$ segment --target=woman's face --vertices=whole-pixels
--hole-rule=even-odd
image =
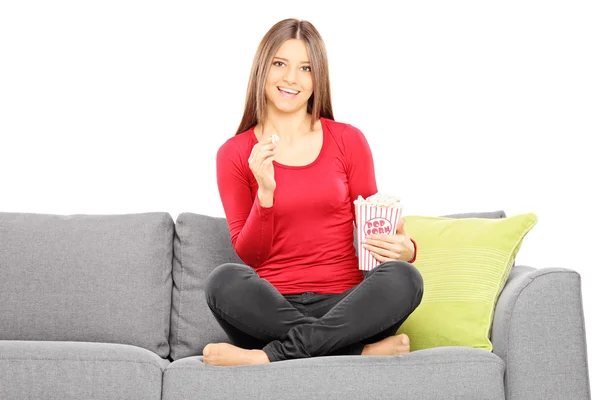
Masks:
[[[306,111],[307,103],[313,92],[313,81],[307,49],[304,41],[299,39],[289,39],[283,43],[277,51],[272,61],[267,77],[265,91],[269,108],[274,107],[277,111],[289,113],[301,110]]]

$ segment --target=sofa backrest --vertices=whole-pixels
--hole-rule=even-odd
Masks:
[[[189,356],[200,355],[205,345],[212,342],[230,342],[212,314],[206,303],[204,286],[207,276],[219,265],[230,262],[243,263],[234,251],[231,241],[228,226],[225,218],[215,217],[192,213],[183,213],[178,215],[175,226],[173,274],[173,292],[170,339],[171,349],[171,358],[175,360]]]
[[[162,357],[167,357],[170,351],[168,340],[172,289],[172,264],[174,221],[168,213],[156,212],[124,215],[60,215],[21,213],[0,213],[0,340],[81,341],[131,344],[150,350]]]
[[[206,304],[204,288],[205,280],[213,269],[224,263],[243,263],[233,249],[226,219],[193,213],[179,213],[176,223],[166,212],[114,215],[60,215],[0,212],[0,340],[84,341],[129,344],[145,348],[164,358],[178,359],[201,354],[207,343],[229,341]],[[480,217],[485,218],[505,218],[504,211],[447,215],[456,218]]]

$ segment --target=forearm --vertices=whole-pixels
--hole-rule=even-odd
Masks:
[[[274,193],[272,192],[262,190],[259,188],[257,195],[258,200],[260,205],[264,208],[269,208],[273,206],[274,202]]]
[[[273,241],[274,219],[273,209],[274,199],[273,194],[258,192],[249,215],[245,223],[234,244],[235,251],[242,260],[248,265],[255,268],[261,265],[266,259],[270,253]]]

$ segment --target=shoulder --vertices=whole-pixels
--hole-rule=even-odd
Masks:
[[[227,139],[219,148],[217,152],[217,159],[235,159],[247,157],[250,153],[253,145],[253,130],[250,129]]]
[[[368,146],[368,144],[365,136],[361,130],[355,126],[348,123],[336,121],[330,119],[322,118],[323,129],[328,129],[334,141],[338,143],[342,150],[349,151],[357,147],[361,147]]]

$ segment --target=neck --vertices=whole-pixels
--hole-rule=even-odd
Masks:
[[[262,138],[265,135],[270,136],[273,134],[277,134],[283,142],[292,142],[311,131],[311,115],[304,110],[294,113],[283,113],[271,110],[269,110],[264,124],[259,126],[259,130]]]

